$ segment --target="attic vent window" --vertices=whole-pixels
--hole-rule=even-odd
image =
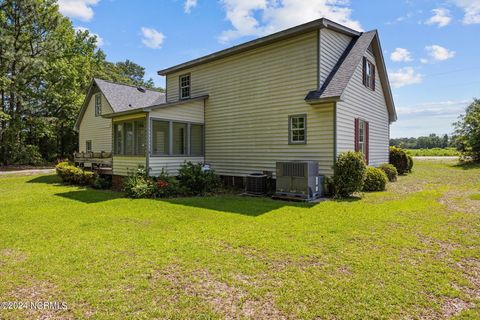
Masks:
[[[146,89],[141,87],[137,87],[137,90],[143,93],[147,92],[146,91]]]
[[[95,95],[95,116],[101,116],[102,112],[102,101],[101,94],[99,93]]]

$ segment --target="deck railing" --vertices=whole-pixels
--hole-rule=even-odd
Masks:
[[[74,160],[77,165],[84,167],[112,167],[112,152],[74,152]]]

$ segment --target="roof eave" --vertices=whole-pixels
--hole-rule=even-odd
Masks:
[[[341,102],[342,100],[340,96],[336,96],[334,97],[324,97],[312,99],[305,99],[306,102],[311,105],[314,105],[328,103]]]
[[[148,110],[145,110],[145,108],[140,108],[136,109],[119,112],[116,112],[102,115],[102,118],[108,118],[106,119],[114,118],[114,117],[127,115],[139,113],[148,113]]]
[[[323,28],[327,28],[352,36],[358,36],[362,33],[346,27],[325,18],[322,18],[294,27],[257,39],[235,46],[190,61],[168,68],[158,71],[158,75],[164,76],[170,73],[180,71],[194,66],[230,56],[242,52],[249,50],[291,37],[310,31],[312,31]]]
[[[204,100],[208,99],[209,97],[209,95],[201,95],[203,96],[192,97],[194,98],[185,99],[169,103],[160,104],[144,108],[145,111],[151,111],[157,109],[173,106],[178,105],[184,104],[195,101]]]

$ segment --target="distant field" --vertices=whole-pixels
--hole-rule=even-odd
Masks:
[[[406,149],[407,153],[412,156],[460,156],[460,153],[454,148],[443,148],[445,149],[439,148],[434,148],[430,149]]]

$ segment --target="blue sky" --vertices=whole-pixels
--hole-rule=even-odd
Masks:
[[[59,0],[60,11],[71,18],[75,27],[88,29],[92,33],[98,35],[99,43],[110,61],[133,60],[146,68],[147,76],[153,78],[157,85],[164,86],[164,79],[156,74],[157,70],[199,57],[212,52],[318,18],[325,17],[359,30],[379,29],[383,49],[399,118],[392,126],[391,137],[426,135],[430,133],[452,133],[451,125],[474,97],[480,97],[480,44],[478,40],[480,31],[480,0],[424,0],[420,1],[408,0],[391,1],[379,0],[170,0]]]

